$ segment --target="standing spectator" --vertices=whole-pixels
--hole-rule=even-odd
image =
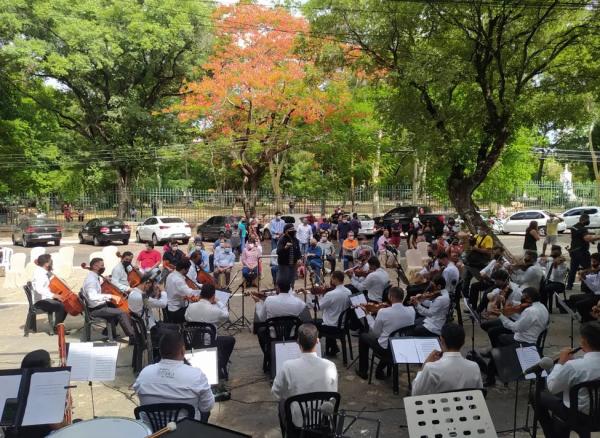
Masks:
[[[355,236],[358,235],[359,231],[361,228],[361,223],[358,217],[357,213],[353,213],[352,218],[350,222],[350,228],[353,232]]]
[[[156,200],[152,200],[151,205],[152,215],[155,216],[158,214],[158,206]]]
[[[305,253],[311,238],[312,238],[312,226],[308,225],[308,221],[307,217],[303,217],[301,223],[298,227],[296,236],[299,242],[301,252],[304,256]]]
[[[315,217],[311,210],[312,209],[307,209],[305,214],[309,225],[311,225],[311,226],[317,222],[316,218]]]
[[[294,201],[292,200],[290,200],[288,205],[289,209],[289,213],[292,214],[294,213],[295,205]]]
[[[286,224],[284,227],[284,233],[278,241],[277,252],[278,260],[277,258],[279,272],[278,273],[277,283],[284,282],[284,283],[293,284],[295,277],[295,267],[302,256],[298,240],[296,237],[296,231],[293,224]]]
[[[578,223],[574,225],[571,229],[570,260],[570,268],[566,288],[566,290],[572,290],[574,279],[575,281],[575,276],[580,267],[584,269],[588,269],[591,263],[589,250],[590,242],[594,242],[600,240],[600,236],[596,236],[589,234],[587,227],[590,223],[589,215],[584,213],[580,217]]]
[[[281,218],[281,212],[277,211],[274,218],[270,221],[269,228],[270,233],[271,237],[271,250],[276,249],[278,240],[282,234],[285,223]]]
[[[537,221],[531,221],[525,233],[525,237],[523,247],[524,251],[531,251],[535,252],[537,257],[537,242],[540,238]]]
[[[84,210],[81,208],[79,208],[78,211],[78,222],[84,222]]]
[[[339,250],[339,257],[341,261],[343,258],[343,248],[342,248],[344,240],[346,240],[348,236],[350,229],[350,225],[347,217],[342,215],[337,228],[337,236],[340,249]]]
[[[239,228],[238,229],[238,224],[233,224],[230,237],[230,241],[231,247],[236,257],[236,261],[239,259],[240,255],[243,251],[244,246],[242,243],[243,239],[241,236],[241,232]]]
[[[240,251],[241,253],[244,249],[245,243],[247,241],[249,232],[246,219],[242,218],[237,225],[239,231],[240,243],[239,248],[240,246]]]
[[[133,222],[135,222],[137,221],[137,217],[138,213],[137,208],[134,206],[132,206],[130,210],[130,217]]]
[[[68,203],[64,205],[63,215],[66,222],[71,222],[72,220],[71,206]]]
[[[546,221],[546,236],[543,243],[542,256],[545,256],[546,252],[546,249],[548,245],[552,246],[557,244],[558,238],[558,224],[564,220],[553,213],[549,213],[550,218]]]
[[[276,283],[277,277],[279,270],[278,262],[277,257],[277,248],[274,248],[271,252],[270,262],[270,266],[273,284],[274,286]]]
[[[402,227],[399,221],[399,219],[395,219],[393,224],[391,226],[390,244],[395,247],[398,248],[400,244],[400,242]],[[415,247],[416,249],[416,244]]]
[[[323,218],[322,222],[318,225],[319,232],[329,232],[331,229],[331,224],[328,218],[324,217]]]

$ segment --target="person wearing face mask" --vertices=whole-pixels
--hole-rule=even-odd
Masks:
[[[260,245],[257,245],[254,238],[250,238],[241,256],[242,268],[242,274],[247,286],[253,286],[255,281],[259,274],[258,270],[259,264],[259,258],[262,253]]]
[[[157,286],[151,274],[146,274],[139,285],[132,289],[128,297],[128,303],[130,312],[140,317],[144,317],[146,311],[148,314],[148,325],[152,332],[156,322],[153,312],[149,309],[162,309],[166,308],[168,301],[167,292],[161,287]],[[153,338],[153,343],[158,340]],[[146,300],[146,304],[144,306],[144,300]]]
[[[269,226],[269,230],[271,238],[271,248],[272,250],[277,247],[277,243],[280,237],[283,233],[283,230],[285,223],[281,218],[281,212],[277,211],[274,218],[270,222]]]
[[[589,215],[585,214],[582,214],[579,219],[578,223],[571,228],[571,242],[569,251],[571,260],[570,261],[570,269],[565,290],[572,290],[576,274],[579,269],[588,269],[591,263],[589,250],[590,242],[594,242],[600,240],[600,236],[590,234],[587,227],[590,223]]]
[[[308,223],[308,219],[305,217],[302,219],[302,223],[298,227],[296,235],[300,245],[301,254],[305,254],[311,238],[313,233],[312,228]]]
[[[296,232],[293,224],[286,224],[284,227],[284,233],[278,241],[277,250],[278,274],[277,282],[284,281],[293,284],[295,280],[295,269],[302,256],[298,239],[296,239]]]
[[[346,240],[351,229],[350,225],[348,221],[348,216],[340,213],[340,218],[339,222],[337,226],[337,235],[339,246],[339,259],[343,261],[343,242]]]
[[[66,318],[66,312],[63,304],[53,292],[49,288],[52,269],[52,259],[50,254],[43,254],[38,257],[34,270],[32,282],[34,307],[49,312],[54,313],[54,320],[55,324],[62,323]],[[54,330],[56,334],[56,328]]]
[[[328,238],[329,234],[326,232],[322,233],[319,241],[317,245],[321,250],[322,255],[323,259],[329,261],[331,268],[331,272],[335,271],[336,263],[335,248],[332,242]]]
[[[536,263],[537,259],[537,253],[531,250],[527,250],[523,259],[523,264],[519,266],[516,266],[511,276],[514,282],[518,284],[523,289],[531,287],[539,291],[541,281],[544,277],[544,273],[541,267]]]
[[[201,242],[197,242],[194,248],[189,254],[189,258],[192,259],[193,257],[197,264],[196,267],[199,271],[201,269],[205,272],[209,272],[210,268],[209,255],[207,251],[205,250],[203,242],[199,241]],[[192,257],[196,252],[200,256]]]
[[[217,284],[220,284],[222,274],[225,278],[225,286],[229,285],[230,281],[231,272],[233,267],[235,263],[235,256],[228,241],[222,244],[222,251],[220,251],[215,255],[214,262],[214,277]]]
[[[131,289],[128,279],[128,273],[133,269],[131,265],[133,258],[133,254],[129,251],[125,251],[121,256],[121,263],[119,263],[112,269],[110,280],[112,284],[125,294],[129,293]]]
[[[93,258],[90,262],[90,270],[83,284],[82,290],[87,302],[89,310],[91,316],[105,319],[113,325],[113,333],[117,322],[121,327],[127,337],[128,335],[131,344],[134,340],[135,334],[130,317],[129,315],[121,310],[108,305],[111,301],[118,305],[120,298],[110,294],[103,294],[101,291],[102,278],[100,277],[105,271],[103,258]]]
[[[311,238],[306,254],[308,263],[311,269],[313,270],[316,284],[321,284],[321,277],[323,265],[322,254],[321,248],[317,245],[317,241],[315,238]]]
[[[169,251],[165,251],[163,255],[163,266],[164,268],[162,276],[163,280],[171,272],[173,272],[176,266],[185,256],[183,252],[179,249],[177,240],[172,240],[169,245]],[[164,265],[166,261],[170,265],[168,266]]]
[[[136,263],[139,270],[143,273],[149,272],[155,270],[160,265],[161,261],[161,256],[159,252],[154,248],[154,244],[151,242],[146,243],[146,248],[139,253],[136,259]]]
[[[568,268],[565,260],[562,255],[562,251],[560,245],[551,245],[550,257],[543,256],[538,259],[538,263],[544,271],[544,277],[540,291],[542,303],[548,307],[550,313],[552,313],[554,298],[554,293],[563,293],[565,289],[565,275]]]
[[[358,247],[358,241],[356,240],[352,231],[351,230],[348,234],[347,238],[343,241],[342,245],[343,255],[343,265],[345,271],[350,267],[350,264],[354,262],[354,252]]]

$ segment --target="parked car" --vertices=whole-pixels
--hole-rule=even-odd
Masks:
[[[407,232],[414,217],[418,216],[421,223],[425,224],[429,220],[435,229],[436,234],[442,234],[446,218],[444,214],[438,213],[431,213],[430,207],[410,206],[400,206],[389,211],[382,216],[374,219],[375,223],[378,227],[383,227],[388,228],[398,219],[403,231]],[[423,209],[423,213],[419,214],[419,210]]]
[[[153,216],[148,218],[142,223],[138,227],[136,234],[137,241],[140,242],[152,241],[156,245],[173,239],[181,241],[186,245],[191,237],[191,228],[189,224],[182,219],[177,217],[161,216]]]
[[[218,239],[219,233],[224,232],[233,224],[239,222],[240,218],[239,216],[224,216],[214,216],[210,218],[205,222],[197,227],[197,232],[202,234],[203,238],[206,240],[214,240]]]
[[[306,217],[306,214],[286,214],[281,216],[281,218],[286,224],[290,223],[294,225],[296,229],[301,223],[302,218]],[[270,227],[270,220],[265,226],[263,230],[262,237],[263,240],[271,240]]]
[[[55,222],[44,218],[27,218],[19,223],[12,234],[12,241],[13,245],[17,245],[19,242],[23,247],[27,247],[34,243],[43,243],[54,242],[55,246],[60,246],[60,241],[62,237],[62,227]]]
[[[361,228],[358,234],[363,234],[368,237],[373,236],[374,234],[375,223],[373,219],[369,215],[365,214],[358,213],[358,218],[361,223]],[[348,216],[352,217],[353,213]]]
[[[512,232],[525,232],[531,221],[537,221],[540,234],[545,235],[546,223],[550,216],[548,212],[543,210],[526,210],[524,211],[516,212],[505,220],[502,227],[502,234],[508,234]],[[558,225],[558,232],[562,233],[567,229],[565,222],[560,222]]]
[[[588,228],[600,228],[600,207],[596,206],[583,206],[581,207],[572,208],[559,215],[559,217],[563,218],[565,224],[567,228],[573,227],[579,220],[581,214],[588,214],[590,219],[590,224]]]
[[[120,218],[98,218],[91,220],[85,224],[78,234],[80,244],[88,243],[92,243],[97,246],[117,241],[121,241],[126,246],[129,242],[131,231],[129,226],[124,223]]]

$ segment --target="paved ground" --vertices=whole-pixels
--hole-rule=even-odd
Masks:
[[[216,405],[211,415],[211,422],[251,434],[257,437],[276,437],[280,435],[275,402],[270,393],[270,381],[261,371],[262,355],[255,336],[245,329],[236,335],[236,345],[232,358],[229,384],[233,399]],[[340,358],[333,360],[338,366],[342,407],[351,412],[361,411],[364,416],[381,420],[382,424],[381,437],[408,437],[402,399],[407,394],[406,373],[400,372],[400,395],[394,397],[391,387],[391,381],[375,381],[371,386],[354,375],[353,369],[346,370]],[[23,338],[23,324],[25,320],[26,306],[22,291],[0,289],[0,317],[4,329],[0,334],[0,369],[17,368],[24,354],[35,349],[44,348],[51,352],[53,359],[57,361],[57,338],[46,334],[47,325],[44,317],[38,317],[40,332]],[[130,368],[131,348],[121,343],[116,380],[105,384],[98,383],[93,385],[95,414],[99,416],[115,416],[132,417],[137,401],[130,388],[135,378]],[[501,384],[489,391],[487,402],[497,431],[506,431],[512,428],[512,417],[514,398],[514,384],[504,388]],[[546,354],[552,356],[563,346],[569,345],[569,320],[567,316],[554,313],[546,346]],[[73,391],[76,418],[92,419],[92,407],[90,389],[87,384],[80,384]],[[89,254],[98,249],[91,246],[75,244],[75,265],[88,260]],[[68,341],[79,342],[81,318],[68,317],[66,327],[72,331]],[[523,236],[502,236],[506,245],[516,254],[520,254]],[[67,282],[77,290],[82,282],[86,272],[78,268]],[[475,345],[482,348],[489,346],[487,335],[475,327]],[[525,415],[525,395],[523,390],[519,401],[524,409],[519,409],[518,425],[524,424]],[[232,298],[232,312],[241,315],[241,297]],[[246,317],[252,319],[254,305],[252,300],[246,298]],[[142,248],[140,244],[130,244],[127,248],[135,252]],[[470,348],[471,325],[467,323],[466,328]],[[560,236],[562,246],[568,242],[569,235]],[[353,352],[357,354],[357,341],[354,337]],[[70,239],[65,237],[63,245],[70,245]],[[30,250],[16,247],[17,252]],[[413,377],[417,369],[412,370]],[[371,436],[365,433],[359,436]],[[49,253],[54,250],[49,246]]]

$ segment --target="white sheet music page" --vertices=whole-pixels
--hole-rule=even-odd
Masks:
[[[90,381],[92,363],[91,359],[93,346],[93,343],[89,342],[82,342],[80,343],[70,343],[69,345],[67,361],[67,366],[71,366],[71,380],[76,381]]]
[[[356,294],[358,295],[354,295],[350,296],[351,305],[356,308],[354,310],[356,315],[359,319],[363,318],[367,316],[364,310],[360,307],[357,307],[361,304],[366,304],[367,302],[366,297],[362,294]]]
[[[221,302],[226,304],[229,300],[231,298],[231,294],[227,292],[220,290],[216,290],[215,293],[217,300]]]
[[[42,372],[34,373],[31,377],[28,397],[24,415],[22,422],[22,426],[49,424],[53,424],[62,422],[64,415],[67,392],[70,380],[70,371],[57,371],[55,372]]]
[[[414,339],[416,349],[419,356],[419,363],[424,363],[427,358],[432,351],[436,350],[441,352],[441,347],[439,343],[437,338],[424,338],[420,339],[416,338],[418,339]]]
[[[528,346],[530,347],[517,348],[516,350],[517,356],[523,372],[527,369],[538,364],[541,359],[535,346]],[[535,373],[530,373],[525,376],[526,380],[535,379]],[[544,371],[542,373],[542,377],[546,377],[548,372]]]
[[[402,364],[406,363],[413,364],[421,363],[414,339],[410,338],[391,338],[393,354],[395,362]]]
[[[117,359],[119,347],[118,344],[94,344],[92,351],[93,352],[92,361],[91,377],[90,381],[111,381],[115,379]]]
[[[275,352],[276,370],[280,370],[283,365],[286,361],[296,359],[300,357],[302,353],[298,344],[294,340],[289,342],[281,343],[275,343]],[[321,346],[320,341],[317,345],[317,349],[316,353],[320,358],[322,355],[321,350]]]
[[[218,357],[216,348],[210,348],[206,349],[196,350],[186,353],[185,357],[192,367],[200,369],[206,376],[210,385],[214,385],[218,384]]]
[[[4,375],[0,376],[0,419],[4,411],[5,404],[7,399],[13,398],[17,398],[18,396],[22,375],[20,374],[16,374],[12,375]]]

